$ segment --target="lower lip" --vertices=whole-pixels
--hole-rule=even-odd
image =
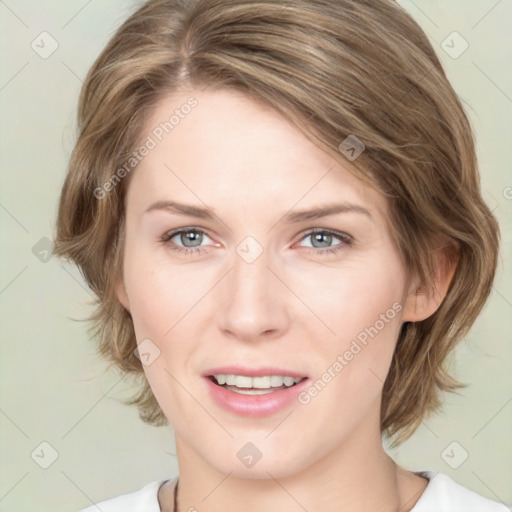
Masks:
[[[307,387],[309,379],[305,378],[299,383],[288,388],[261,395],[246,395],[234,392],[216,384],[207,376],[205,381],[212,398],[219,406],[235,414],[250,417],[262,417],[271,415],[285,408],[297,400],[297,395]]]

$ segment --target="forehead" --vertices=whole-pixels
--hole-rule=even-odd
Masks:
[[[176,200],[222,208],[229,205],[241,212],[253,208],[255,212],[291,209],[295,204],[299,208],[341,200],[361,205],[385,216],[386,204],[383,196],[349,172],[342,158],[335,159],[310,141],[296,126],[272,109],[240,93],[226,90],[202,91],[190,89],[167,96],[156,106],[142,131],[140,141],[151,141],[151,148],[137,166],[128,191],[127,205],[140,211],[156,200]]]

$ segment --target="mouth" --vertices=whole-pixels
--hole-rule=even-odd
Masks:
[[[211,381],[218,386],[232,392],[244,395],[263,395],[272,393],[293,387],[307,378],[305,377],[296,377],[276,375],[266,375],[254,377],[244,375],[226,374],[220,374],[207,376]]]
[[[270,416],[296,404],[298,394],[307,387],[311,379],[304,374],[289,370],[282,367],[244,367],[237,365],[209,368],[203,375],[207,388],[210,397],[216,405],[235,415],[252,418],[261,418]]]

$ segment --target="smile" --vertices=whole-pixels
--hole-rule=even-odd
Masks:
[[[307,388],[312,379],[293,371],[278,368],[262,367],[258,369],[236,366],[226,366],[221,368],[211,369],[203,375],[209,396],[217,406],[226,411],[237,416],[242,416],[254,418],[270,416],[292,406],[297,403],[297,397],[300,392]]]
[[[216,384],[223,387],[228,390],[237,393],[247,395],[261,395],[271,393],[294,386],[303,380],[304,377],[295,378],[288,376],[273,375],[253,377],[243,375],[225,374],[218,374],[210,377]]]

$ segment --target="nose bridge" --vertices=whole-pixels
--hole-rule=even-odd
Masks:
[[[265,299],[270,285],[269,280],[271,273],[268,268],[269,263],[267,253],[263,252],[255,257],[252,249],[245,254],[240,255],[240,246],[234,259],[232,278],[232,283],[234,295],[241,299],[245,298],[250,299]]]
[[[267,337],[272,333],[276,336],[286,328],[287,314],[283,286],[268,267],[273,267],[268,253],[253,237],[248,237],[237,246],[233,261],[233,267],[225,282],[226,299],[223,304],[220,316],[221,328],[238,338],[248,340],[254,340],[263,335]]]

